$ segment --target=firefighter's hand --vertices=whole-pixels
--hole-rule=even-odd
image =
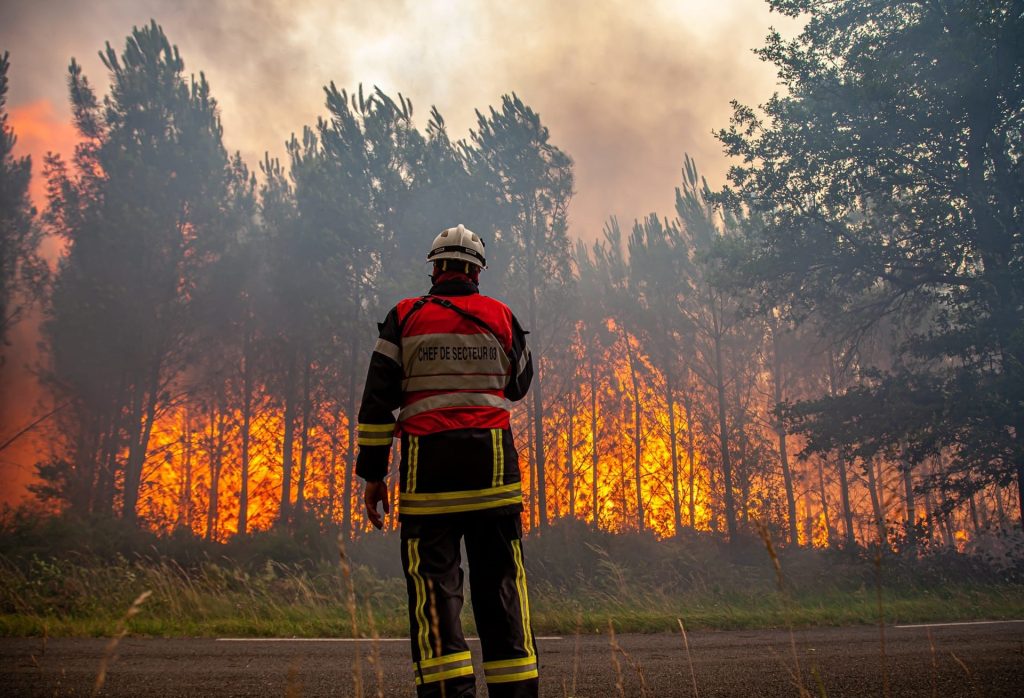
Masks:
[[[377,529],[381,529],[383,525],[383,516],[378,511],[377,507],[378,503],[382,503],[384,515],[390,512],[388,489],[385,481],[367,481],[365,486],[364,495],[364,500],[368,517],[371,522]]]

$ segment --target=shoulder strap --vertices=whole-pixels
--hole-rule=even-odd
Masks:
[[[399,337],[402,337],[404,328],[410,318],[425,305],[430,297],[429,295],[421,297],[415,302],[410,310],[400,321],[398,327],[398,331]]]
[[[501,342],[498,335],[486,321],[452,303],[445,298],[430,295],[426,295],[419,298],[413,305],[409,312],[401,320],[399,324],[399,335],[401,338],[405,326],[408,320],[428,302],[431,302],[454,312],[477,325],[485,330],[495,338],[501,347]],[[502,347],[502,352],[507,354]]]
[[[428,296],[429,301],[435,303],[455,312],[461,316],[469,320],[485,330],[498,340],[498,334],[492,329],[490,325],[480,318],[473,314],[448,301],[447,299],[435,296]]]

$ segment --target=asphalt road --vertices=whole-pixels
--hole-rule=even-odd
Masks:
[[[695,683],[699,696],[798,696],[797,676],[815,697],[821,694],[815,675],[828,696],[885,696],[903,696],[1024,696],[1024,623],[993,624],[887,628],[884,661],[877,627],[835,628],[799,631],[794,635],[801,670],[797,674],[789,633],[782,631],[741,631],[689,633],[690,662],[680,634],[617,636],[618,651],[614,651],[607,635],[540,639],[542,696],[693,696]],[[118,647],[100,696],[354,696],[353,666],[357,652],[363,657],[362,672],[366,698],[377,695],[377,672],[365,659],[374,652],[372,644],[334,641],[222,641],[211,639],[161,639],[125,638]],[[57,696],[90,694],[108,642],[101,639],[6,639],[0,639],[0,696]],[[384,697],[414,696],[407,640],[378,643]],[[486,695],[479,669],[479,644],[472,643],[482,695]]]

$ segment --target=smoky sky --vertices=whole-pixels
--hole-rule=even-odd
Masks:
[[[78,58],[96,89],[105,91],[109,80],[96,54],[108,40],[119,51],[131,29],[155,18],[181,51],[188,72],[204,71],[221,106],[226,144],[255,168],[265,150],[280,157],[286,139],[324,113],[322,86],[331,81],[351,91],[361,84],[412,98],[419,127],[424,127],[431,104],[438,107],[455,138],[465,137],[475,121],[475,111],[498,105],[502,94],[515,91],[540,114],[555,143],[575,159],[576,193],[570,212],[573,235],[595,239],[608,216],[617,215],[625,224],[652,211],[669,216],[684,154],[689,151],[713,185],[723,183],[728,164],[711,130],[728,125],[731,98],[756,105],[776,90],[774,70],[752,54],[772,25],[792,31],[792,22],[770,11],[764,0],[618,2],[614,0],[486,2],[439,0],[392,0],[328,2],[310,0],[243,2],[236,0],[118,0],[86,3],[66,0],[13,1],[0,6],[0,49],[11,51],[9,108],[16,109],[47,100],[58,118],[67,119],[66,70],[70,57]]]

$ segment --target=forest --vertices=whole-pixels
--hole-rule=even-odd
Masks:
[[[183,530],[215,543],[266,530],[312,526],[357,541],[370,533],[355,475],[355,416],[378,323],[399,299],[427,291],[426,250],[438,231],[462,222],[486,240],[490,267],[481,274],[481,291],[508,302],[529,332],[536,373],[532,394],[512,413],[531,536],[568,519],[606,533],[646,532],[661,540],[698,532],[735,542],[763,530],[784,547],[965,550],[982,535],[1019,532],[1024,496],[1024,15],[1020,3],[876,3],[775,0],[773,9],[808,21],[795,39],[772,33],[757,53],[779,71],[779,91],[762,106],[733,103],[733,119],[715,133],[732,164],[726,187],[712,190],[695,161],[682,152],[673,208],[627,222],[610,215],[602,231],[570,229],[574,159],[555,143],[538,112],[513,92],[479,109],[468,136],[453,138],[441,113],[369,85],[324,86],[322,118],[286,139],[286,156],[248,163],[226,146],[215,89],[154,21],[100,51],[106,74],[97,85],[72,58],[65,78],[79,143],[71,159],[52,154],[41,163],[14,155],[16,136],[4,106],[12,58],[0,60],[0,316],[3,335],[35,313],[41,319],[36,370],[54,410],[0,428],[3,448],[16,438],[40,444],[32,493],[46,511],[83,519],[107,517],[161,535]],[[27,195],[30,177],[45,178],[48,202],[37,210]],[[41,256],[43,239],[59,241],[59,259]]]

